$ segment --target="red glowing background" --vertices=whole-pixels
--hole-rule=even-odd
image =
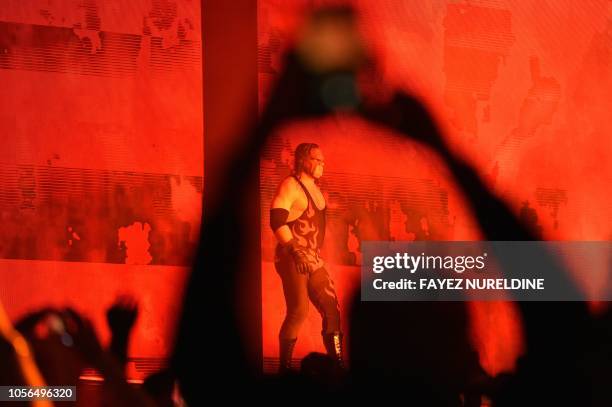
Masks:
[[[493,191],[507,200],[518,214],[532,222],[546,240],[608,240],[612,235],[608,188],[612,179],[610,122],[606,119],[612,87],[612,2],[606,0],[585,2],[502,1],[498,0],[413,2],[354,0],[359,17],[359,26],[372,54],[379,60],[380,80],[419,95],[433,113],[450,144],[480,171]],[[355,119],[339,116],[311,123],[300,123],[283,129],[274,136],[264,152],[261,163],[262,205],[262,273],[264,358],[268,363],[277,356],[277,334],[285,312],[281,283],[272,264],[275,241],[268,225],[268,212],[271,199],[280,180],[289,173],[293,149],[301,142],[318,142],[327,160],[322,186],[327,199],[329,217],[324,254],[336,286],[345,323],[349,314],[348,301],[358,284],[360,257],[359,245],[361,240],[478,240],[481,236],[472,216],[439,160],[420,146],[381,131]],[[521,323],[515,308],[509,302],[470,303],[472,339],[479,351],[482,365],[491,374],[511,370],[522,349]],[[291,43],[306,5],[331,3],[260,0],[258,6],[260,105],[264,104],[271,85],[281,68],[283,51]],[[313,306],[295,348],[299,358],[312,351],[322,351],[320,318]]]
[[[125,2],[97,1],[28,1],[8,0],[0,7],[0,128],[2,143],[0,154],[0,297],[12,320],[42,306],[72,306],[92,318],[103,341],[109,340],[103,312],[119,294],[130,294],[140,302],[140,313],[129,352],[134,362],[130,375],[137,376],[158,365],[170,353],[184,283],[199,234],[203,179],[202,91],[200,1],[178,1],[140,0]]]

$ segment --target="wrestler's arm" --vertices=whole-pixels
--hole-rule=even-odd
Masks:
[[[291,208],[296,199],[296,189],[294,183],[291,178],[286,178],[281,184],[278,189],[277,193],[272,202],[271,207],[271,217],[277,217],[276,221],[271,221],[271,226],[278,241],[284,245],[288,244],[293,238],[291,230],[286,224]],[[282,218],[278,219],[286,214],[283,222]],[[282,226],[276,227],[282,222]],[[274,211],[278,209],[283,211]]]
[[[293,259],[297,270],[302,274],[306,274],[312,271],[311,267],[304,249],[298,245],[287,223],[291,208],[298,198],[298,191],[297,186],[291,178],[287,178],[280,186],[278,191],[272,203],[270,213],[270,223],[276,237],[280,244],[284,246]]]

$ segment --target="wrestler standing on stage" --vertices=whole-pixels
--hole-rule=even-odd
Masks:
[[[280,373],[290,370],[292,355],[299,331],[308,314],[309,300],[314,304],[322,318],[322,332],[323,342],[328,354],[335,360],[339,367],[343,367],[342,337],[338,302],[332,281],[320,256],[320,249],[324,239],[326,202],[316,182],[323,175],[324,161],[323,155],[318,145],[310,143],[302,143],[295,150],[294,172],[282,181],[272,203],[270,213],[270,224],[279,243],[276,248],[275,257],[275,267],[282,280],[284,295],[286,303],[286,315],[279,334],[280,362]]]

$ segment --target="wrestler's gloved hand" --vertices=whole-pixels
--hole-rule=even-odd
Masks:
[[[305,249],[299,245],[295,239],[293,239],[288,243],[287,248],[288,253],[291,255],[294,261],[297,271],[302,274],[307,274],[311,271],[311,267],[308,261],[307,255]]]

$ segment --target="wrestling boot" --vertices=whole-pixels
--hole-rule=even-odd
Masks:
[[[280,362],[278,374],[288,374],[291,370],[291,364],[293,351],[297,340],[297,338],[292,339],[279,339],[279,350]]]
[[[343,351],[342,342],[343,336],[341,332],[335,332],[327,334],[323,334],[323,342],[328,355],[333,359],[337,366],[340,370],[344,370]]]

